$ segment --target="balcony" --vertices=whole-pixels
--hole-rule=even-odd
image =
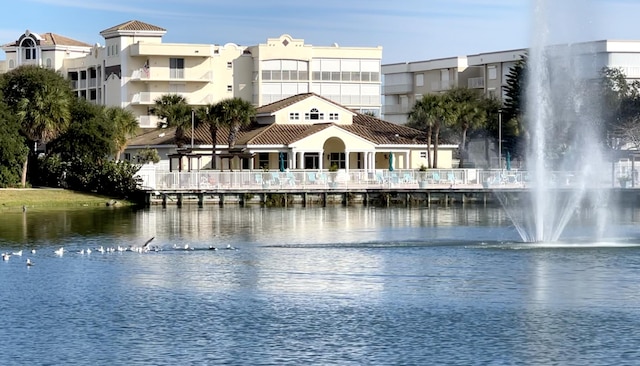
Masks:
[[[405,94],[412,93],[412,84],[401,84],[399,85],[384,85],[382,88],[382,94],[384,95],[401,94]]]
[[[411,109],[409,106],[404,105],[384,105],[383,108],[383,114],[407,114],[409,113]]]
[[[180,70],[174,69],[170,70],[166,68],[152,68],[145,70],[141,68],[132,71],[131,76],[131,81],[174,81],[197,82],[208,83],[213,82],[213,72],[209,71],[205,72],[179,69]]]
[[[469,78],[468,81],[468,88],[471,89],[484,89],[485,85],[485,81],[484,77],[475,77],[473,78]]]
[[[151,105],[155,104],[155,100],[159,98],[163,95],[170,94],[176,94],[181,96],[185,98],[188,104],[193,105],[204,105],[209,104],[214,102],[214,97],[210,94],[203,95],[199,95],[195,93],[174,93],[168,91],[164,92],[142,92],[133,94],[129,102],[133,105]]]
[[[443,91],[450,90],[455,84],[454,82],[449,80],[444,80],[446,81],[436,81],[431,83],[431,91]]]

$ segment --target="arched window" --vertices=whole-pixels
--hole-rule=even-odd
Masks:
[[[22,42],[21,46],[23,50],[24,54],[25,60],[35,60],[36,58],[36,47],[34,41],[30,38],[25,38]]]
[[[15,67],[14,60],[12,59],[10,60],[9,61],[9,68],[12,69]]]
[[[320,111],[316,108],[312,108],[309,113],[305,113],[305,120],[324,120],[324,114],[319,112]]]
[[[52,60],[51,58],[47,58],[46,61],[46,67],[48,68],[52,68]]]

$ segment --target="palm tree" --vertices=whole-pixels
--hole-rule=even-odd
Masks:
[[[437,94],[427,94],[415,103],[409,114],[409,126],[426,132],[427,142],[427,156],[428,168],[437,167],[437,139],[434,145],[434,157],[432,161],[431,157],[431,150],[432,138],[434,134],[434,130],[438,129],[438,131],[442,121],[442,96]]]
[[[235,98],[225,99],[219,103],[219,111],[221,116],[220,120],[221,124],[229,126],[229,132],[228,143],[229,149],[234,149],[236,142],[238,133],[241,127],[250,124],[256,113],[254,106],[251,103],[237,97]]]
[[[451,127],[452,127],[460,133],[460,167],[464,166],[464,159],[466,154],[467,142],[467,134],[470,129],[476,129],[481,127],[487,122],[487,113],[481,100],[481,96],[472,90],[467,88],[454,88],[447,92],[455,103],[452,107],[456,109],[456,113],[458,118]]]
[[[135,116],[131,111],[118,107],[110,107],[105,110],[106,119],[112,121],[114,128],[114,140],[116,151],[115,159],[119,161],[121,153],[126,149],[128,140],[132,137],[134,137],[139,128],[138,122]]]
[[[219,111],[219,104],[208,104],[208,105],[201,107],[196,110],[196,121],[199,123],[209,123],[209,130],[211,137],[212,143],[211,169],[216,169],[216,149],[217,133],[220,126],[220,120],[221,114]]]
[[[36,143],[46,144],[54,139],[67,130],[70,124],[70,95],[63,89],[47,84],[43,84],[30,96],[24,96],[19,102],[17,106],[17,116],[20,122],[22,133],[31,141],[35,143],[29,147],[33,147],[32,154],[37,150]],[[21,183],[25,188],[27,174],[29,157],[27,157],[23,164]]]
[[[175,127],[175,142],[178,148],[184,147],[185,141],[185,131],[191,129],[191,116],[192,110],[184,97],[177,94],[164,94],[154,101],[155,105],[151,111],[152,113],[165,121],[167,127]]]
[[[432,168],[431,159],[431,137],[433,133],[433,127],[437,122],[435,116],[431,113],[429,113],[436,101],[437,96],[433,94],[429,94],[424,96],[414,104],[409,113],[409,121],[408,126],[427,132],[427,167]]]

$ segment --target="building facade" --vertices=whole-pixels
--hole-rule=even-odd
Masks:
[[[70,80],[77,95],[97,104],[127,108],[134,112],[142,128],[157,127],[158,119],[149,112],[155,99],[164,94],[173,93],[183,95],[191,106],[201,106],[232,97],[239,97],[259,106],[298,94],[314,92],[355,111],[381,115],[381,69],[382,47],[313,46],[288,35],[267,39],[267,43],[251,46],[177,43],[162,43],[166,29],[136,20],[132,20],[101,31],[105,44],[90,45],[51,33],[41,35],[27,31],[14,42],[4,45],[6,59],[0,66],[0,70],[5,72],[26,64],[48,67],[61,73]]]
[[[409,112],[417,99],[428,93],[441,93],[453,87],[465,87],[477,90],[488,96],[493,96],[502,100],[504,96],[504,91],[510,70],[520,59],[528,53],[527,49],[509,50],[483,53],[444,59],[399,63],[382,65],[383,83],[383,118],[394,123],[406,123]],[[600,77],[600,72],[604,67],[621,69],[629,81],[640,80],[640,41],[601,40],[574,44],[549,46],[545,51],[547,58],[563,58],[576,68],[581,67],[580,75],[588,79],[596,79]]]

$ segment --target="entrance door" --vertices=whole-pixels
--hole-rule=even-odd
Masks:
[[[319,163],[319,154],[317,153],[305,153],[304,158],[304,169],[318,169],[320,168]]]

